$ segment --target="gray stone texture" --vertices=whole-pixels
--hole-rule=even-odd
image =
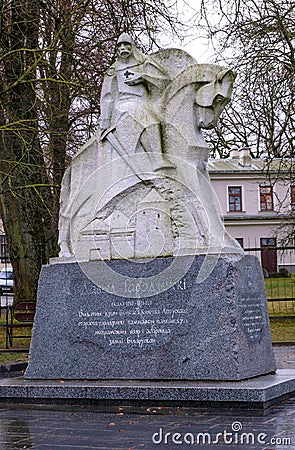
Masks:
[[[263,276],[259,261],[254,257],[221,256],[210,275],[201,283],[197,283],[197,275],[205,259],[201,255],[192,258],[192,265],[182,279],[166,291],[160,292],[156,276],[151,282],[149,277],[162,273],[176,258],[159,258],[147,262],[116,260],[106,263],[115,273],[120,272],[130,297],[114,294],[122,291],[122,286],[109,286],[109,280],[100,279],[100,274],[105,274],[103,261],[83,263],[54,264],[43,267],[40,279],[38,299],[28,368],[25,375],[26,379],[79,379],[187,380],[240,380],[274,372],[275,364],[271,341]],[[175,271],[186,264],[188,257],[179,257]],[[96,273],[96,284],[87,277],[88,273]],[[103,286],[108,283],[108,293],[97,285]]]

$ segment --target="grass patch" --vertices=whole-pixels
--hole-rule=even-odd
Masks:
[[[0,364],[8,364],[18,362],[27,362],[28,360],[28,354],[26,353],[1,353],[0,351]]]
[[[275,316],[295,316],[295,273],[289,278],[269,278],[265,279],[265,283],[268,301],[268,311],[270,317]],[[273,342],[295,342],[295,320],[282,319],[280,320],[271,320],[270,325],[271,333]],[[269,301],[269,299],[279,298],[281,301]],[[283,300],[286,298],[294,298],[294,300]]]
[[[288,298],[295,298],[295,274],[292,274],[292,276],[288,278],[265,278],[265,284],[267,296],[268,299],[272,299],[277,298],[281,299]]]
[[[294,316],[295,314],[295,300],[291,301],[268,301],[268,311],[270,316]]]
[[[272,338],[273,343],[274,342],[291,341],[295,342],[295,321],[293,320],[275,320],[270,322],[270,326]]]

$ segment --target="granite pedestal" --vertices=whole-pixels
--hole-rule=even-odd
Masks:
[[[30,351],[29,365],[25,375],[26,379],[143,380],[241,380],[275,372],[275,364],[271,341],[263,276],[259,261],[254,257],[223,256],[219,258],[212,272],[199,284],[197,276],[205,258],[197,255],[191,259],[191,264],[186,273],[171,287],[165,290],[165,286],[157,284],[157,275],[168,270],[175,258],[157,258],[152,261],[109,261],[108,268],[122,275],[122,285],[105,286],[107,281],[100,278],[105,272],[105,263],[101,261],[85,263],[52,264],[43,267],[40,279],[37,308]],[[181,257],[175,270],[181,271],[188,261],[188,257]],[[89,274],[95,274],[96,284],[89,279]]]

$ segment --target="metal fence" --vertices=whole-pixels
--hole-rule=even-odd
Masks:
[[[269,245],[265,247],[245,248],[245,253],[257,256],[261,262],[265,277],[265,283],[267,298],[269,306],[269,314],[271,319],[279,319],[284,320],[286,319],[295,320],[295,246],[290,246],[286,247]]]

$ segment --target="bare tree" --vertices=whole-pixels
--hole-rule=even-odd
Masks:
[[[263,155],[270,159],[274,157],[295,157],[294,138],[294,103],[295,39],[295,5],[293,0],[287,0],[283,3],[279,0],[250,0],[244,3],[237,0],[231,0],[224,2],[217,0],[213,0],[208,2],[202,1],[202,19],[209,36],[213,39],[216,44],[217,61],[223,61],[237,71],[236,85],[231,106],[227,110],[223,117],[221,124],[226,145],[222,146],[218,139],[218,148],[213,144],[214,152],[220,155],[227,154],[227,148],[234,144],[238,146],[251,146],[254,157]],[[215,135],[211,142],[216,142]],[[220,134],[217,128],[217,136]]]
[[[230,148],[247,146],[251,148],[252,157],[265,157],[265,175],[271,183],[280,182],[286,183],[291,187],[287,192],[290,201],[292,186],[295,186],[295,43],[295,4],[293,0],[249,0],[245,3],[238,0],[229,0],[225,2],[218,0],[202,1],[202,5],[199,20],[210,39],[215,43],[216,53],[216,61],[223,62],[235,70],[237,74],[232,101],[225,112],[218,127],[206,136],[212,148],[212,154],[221,157],[226,157]],[[285,236],[285,245],[294,242],[295,234],[294,209],[281,209],[279,213],[286,216],[279,234]]]

